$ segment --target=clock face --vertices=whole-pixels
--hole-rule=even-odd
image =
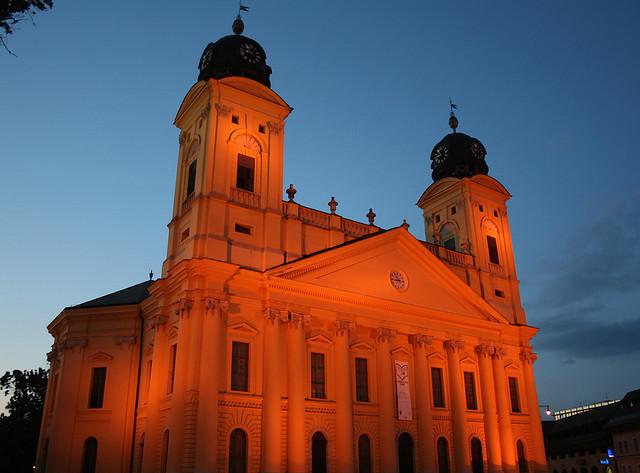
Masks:
[[[476,159],[484,159],[486,153],[482,146],[478,143],[477,142],[473,142],[471,146],[471,149],[472,153]]]
[[[240,54],[245,61],[254,64],[259,63],[262,59],[262,55],[258,48],[254,45],[249,43],[243,43],[240,47]]]
[[[433,156],[433,160],[436,165],[439,165],[443,163],[446,158],[448,154],[448,149],[446,146],[442,145],[437,148],[436,149]]]
[[[398,290],[405,290],[407,287],[407,279],[403,272],[396,270],[391,271],[389,276],[391,285]]]
[[[209,45],[205,50],[201,58],[200,62],[199,69],[202,70],[206,69],[210,63],[212,58],[213,58],[213,49],[212,45]]]

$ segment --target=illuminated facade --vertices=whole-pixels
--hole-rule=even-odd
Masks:
[[[480,142],[454,130],[433,149],[434,181],[418,201],[425,220],[426,242],[414,238],[404,225],[385,230],[374,225],[346,219],[336,213],[333,199],[328,213],[305,207],[295,201],[295,188],[287,188],[288,200],[282,200],[285,120],[292,109],[270,87],[266,54],[258,43],[242,35],[242,23],[236,19],[233,34],[207,46],[200,62],[200,79],[185,96],[175,122],[180,131],[175,198],[162,277],[63,311],[48,327],[55,340],[50,356],[51,372],[37,462],[40,472],[253,472],[274,473],[540,472],[546,469],[530,342],[537,329],[527,326],[520,299],[506,209],[509,194],[502,185],[488,175]]]

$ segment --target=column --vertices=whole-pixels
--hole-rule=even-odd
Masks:
[[[535,471],[547,471],[546,460],[546,456],[542,431],[542,427],[535,382],[533,363],[537,360],[537,355],[527,348],[522,350],[520,354],[520,358],[522,362],[523,368],[528,409],[532,443],[530,450],[533,454],[531,459],[534,463],[534,467]]]
[[[281,311],[267,307],[264,311],[264,349],[263,358],[264,362],[263,377],[262,433],[262,464],[261,473],[276,473],[281,471],[281,380],[280,333]]]
[[[149,319],[152,324],[154,330],[152,364],[151,376],[148,395],[148,405],[147,409],[148,415],[145,436],[145,447],[143,453],[143,473],[151,473],[157,471],[160,444],[164,430],[160,424],[160,401],[166,394],[166,380],[168,352],[167,327],[167,315],[158,315]]]
[[[349,333],[354,323],[346,320],[337,320],[335,324],[336,335],[335,340],[335,361],[336,403],[336,473],[354,473],[353,409],[350,348],[349,339]]]
[[[190,332],[188,352],[188,368],[186,388],[184,419],[184,471],[193,471],[195,463],[195,459],[197,432],[197,423],[199,399],[200,374],[202,341],[202,332],[205,308],[203,303],[195,304],[191,310],[188,322],[190,326]]]
[[[491,362],[491,357],[494,352],[494,347],[485,344],[476,346],[475,350],[478,358],[482,403],[484,411],[484,419],[486,448],[488,463],[488,473],[500,473],[502,470],[502,461],[498,420],[498,415],[496,405],[496,399],[495,386]]]
[[[287,333],[287,343],[288,347],[287,368],[288,416],[287,427],[288,431],[287,438],[287,473],[305,473],[305,402],[307,358],[306,347],[305,327],[308,323],[310,316],[291,312],[289,316],[289,321]]]
[[[390,348],[390,338],[393,334],[392,330],[384,328],[379,328],[376,333],[377,339],[377,347],[376,351],[377,359],[378,398],[379,410],[380,462],[380,471],[387,473],[396,473],[398,469],[397,456],[397,449],[395,443],[395,410],[393,393],[394,388],[393,384]]]
[[[453,469],[457,473],[470,472],[470,468],[468,451],[470,447],[467,442],[465,425],[466,423],[466,405],[464,389],[462,382],[462,374],[460,368],[460,353],[464,347],[464,342],[459,340],[448,340],[443,343],[447,353],[449,376],[449,383],[452,402],[453,430],[453,446],[454,450],[453,455],[455,464]]]
[[[511,473],[515,472],[516,459],[515,456],[515,449],[511,427],[510,417],[511,413],[507,382],[507,378],[504,365],[504,360],[506,353],[502,347],[495,347],[493,355],[493,367],[494,381],[496,392],[497,407],[503,470],[506,473]]]
[[[219,397],[219,380],[224,379],[223,370],[226,347],[224,343],[225,322],[229,302],[207,297],[204,301],[204,312],[202,325],[201,358],[204,362],[200,364],[199,375],[199,395],[195,459],[195,472],[212,472],[217,470],[218,401]]]
[[[416,402],[417,410],[418,434],[418,445],[416,450],[418,454],[418,465],[420,473],[434,473],[436,469],[436,457],[433,430],[432,401],[428,382],[430,375],[427,360],[427,346],[431,345],[432,341],[432,337],[421,334],[417,334],[410,337],[410,340],[413,345],[414,353],[415,379]]]

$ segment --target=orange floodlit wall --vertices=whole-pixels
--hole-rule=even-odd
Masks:
[[[38,471],[81,473],[90,465],[103,472],[353,473],[544,472],[546,468],[530,342],[537,329],[527,326],[520,302],[506,211],[507,192],[494,178],[445,179],[429,187],[418,203],[425,215],[426,243],[415,239],[403,226],[388,230],[299,205],[290,189],[289,200],[282,202],[284,122],[291,109],[276,93],[255,81],[234,77],[197,83],[186,96],[175,120],[181,131],[174,208],[162,278],[150,284],[144,298],[103,305],[65,309],[48,327],[55,339],[51,358],[51,374],[37,463]],[[459,246],[445,246],[439,237],[453,234]]]

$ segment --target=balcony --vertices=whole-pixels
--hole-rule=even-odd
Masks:
[[[422,242],[428,250],[438,258],[451,264],[463,267],[474,267],[474,258],[472,255],[452,250],[440,245],[426,242]]]
[[[260,206],[260,195],[252,192],[237,188],[232,187],[232,196],[231,194],[232,201],[236,202],[236,203],[250,207],[257,208]]]

